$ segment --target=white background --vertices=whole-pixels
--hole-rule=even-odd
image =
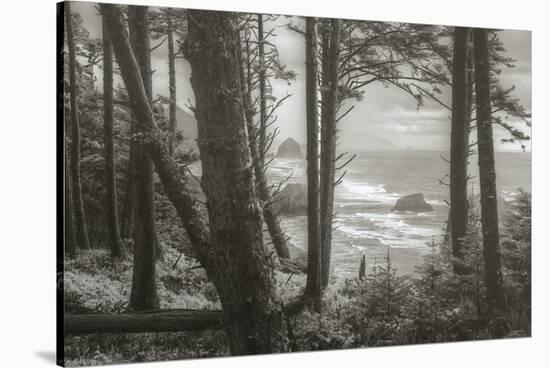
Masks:
[[[55,199],[56,172],[55,151],[55,0],[13,0],[2,5],[0,73],[0,155],[2,175],[0,182],[0,367],[37,367],[52,366],[55,361],[55,233],[56,224]],[[150,364],[155,367],[194,367],[207,368],[221,366],[230,368],[263,367],[306,367],[312,365],[338,367],[462,367],[547,367],[549,363],[549,273],[550,263],[546,216],[548,203],[550,143],[548,108],[550,104],[549,78],[549,13],[544,1],[460,0],[452,2],[420,0],[359,1],[341,0],[331,2],[286,0],[270,1],[250,0],[128,1],[124,3],[264,12],[378,20],[387,20],[533,30],[533,286],[533,338],[501,341],[382,348],[358,350],[169,362]]]

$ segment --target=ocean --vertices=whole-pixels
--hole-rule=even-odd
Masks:
[[[379,151],[360,152],[346,169],[347,173],[342,183],[335,188],[335,201],[336,221],[333,235],[332,256],[333,272],[340,278],[353,278],[357,277],[361,256],[366,253],[368,271],[377,263],[383,263],[388,251],[392,262],[400,274],[414,274],[417,266],[422,264],[424,256],[431,251],[431,243],[440,241],[444,233],[448,212],[449,187],[440,183],[449,181],[445,176],[449,170],[449,165],[442,157],[448,158],[448,151],[385,150]],[[496,152],[497,189],[502,200],[511,202],[518,188],[531,192],[531,153],[509,152]],[[305,183],[305,160],[275,159],[267,170],[268,181],[278,182],[292,173],[291,182]],[[290,242],[301,249],[307,249],[307,216],[283,216],[281,224],[282,228],[291,238]],[[434,207],[434,212],[418,213],[399,213],[390,211],[398,198],[412,193],[423,193],[425,200]],[[477,157],[471,157],[472,190],[477,193]]]

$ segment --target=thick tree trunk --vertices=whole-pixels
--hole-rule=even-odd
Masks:
[[[323,115],[321,129],[320,179],[320,213],[321,235],[321,285],[323,289],[327,287],[330,279],[330,270],[333,214],[334,202],[335,165],[336,153],[336,116],[338,100],[338,68],[339,46],[339,21],[334,19],[331,22],[331,28],[329,45],[328,49],[323,50],[323,54],[328,53],[326,60],[327,73],[323,72],[327,79],[324,92],[326,98],[323,98]]]
[[[105,22],[103,19],[103,83],[104,105],[104,141],[106,174],[106,210],[107,226],[109,230],[110,247],[112,257],[117,258],[122,256],[122,250],[118,220],[118,210],[116,180],[116,171],[114,154],[113,131],[114,120],[113,113],[114,102],[113,91],[113,59],[112,48],[107,33]]]
[[[156,286],[156,231],[154,221],[154,213],[153,164],[150,158],[147,145],[148,141],[148,127],[142,123],[136,113],[138,122],[136,131],[138,135],[135,139],[135,157],[134,180],[136,194],[134,198],[136,223],[133,227],[134,251],[134,262],[132,288],[129,307],[133,310],[145,310],[158,309],[159,303]],[[140,73],[147,96],[148,104],[151,104],[152,90],[150,55],[150,46],[148,30],[149,21],[148,16],[148,8],[141,6],[128,6],[128,20],[132,46],[137,62],[140,67]]]
[[[455,27],[454,34],[452,88],[452,107],[451,140],[450,149],[451,153],[450,166],[450,220],[452,255],[459,260],[463,259],[462,249],[468,221],[467,172],[469,144],[470,104],[470,87],[468,79],[468,43],[470,35],[470,28]],[[453,270],[457,273],[462,273],[464,269],[455,262]]]
[[[169,76],[169,90],[170,94],[169,115],[169,132],[170,136],[169,141],[169,152],[173,155],[175,147],[176,123],[176,102],[177,104],[176,95],[176,82],[175,61],[174,38],[173,26],[172,21],[172,17],[168,16],[167,20],[168,34],[168,54]]]
[[[224,324],[232,355],[286,351],[282,310],[276,293],[269,257],[262,243],[262,221],[261,210],[256,200],[253,175],[245,125],[242,101],[238,96],[240,91],[239,65],[238,60],[239,44],[235,25],[228,14],[202,11],[189,11],[195,22],[189,22],[188,57],[192,66],[192,83],[196,98],[196,114],[199,125],[199,143],[203,165],[203,186],[207,198],[210,223],[209,232],[199,204],[190,192],[186,177],[182,175],[171,157],[159,142],[156,125],[132,51],[129,46],[119,7],[102,4],[101,8],[108,21],[112,42],[136,117],[150,130],[149,148],[165,190],[176,208],[201,263],[216,286],[222,302]]]
[[[263,206],[264,220],[266,224],[276,252],[279,258],[289,259],[290,255],[282,229],[270,203],[270,195],[264,169],[260,160],[259,149],[257,141],[258,133],[255,126],[254,119],[254,110],[252,104],[251,89],[251,75],[245,75],[245,66],[242,60],[242,53],[239,53],[240,63],[243,67],[240,70],[241,83],[243,91],[242,93],[248,132],[250,150],[254,165],[254,171],[258,193]],[[246,50],[248,56],[249,53],[248,44]]]
[[[308,248],[307,278],[305,295],[309,302],[314,308],[319,309],[321,304],[321,245],[320,222],[319,173],[319,130],[317,84],[318,71],[317,56],[317,18],[307,17],[306,22],[306,104],[307,126],[307,190]]]
[[[223,328],[222,319],[222,313],[217,311],[176,310],[139,313],[105,314],[66,314],[64,318],[65,324],[65,336],[74,335],[81,335],[101,333],[123,333],[168,332],[218,330]]]
[[[222,303],[231,352],[235,355],[278,352],[286,350],[283,315],[275,288],[270,259],[263,244],[262,227],[263,222],[262,211],[257,199],[242,98],[234,99],[241,94],[239,55],[241,51],[236,22],[232,15],[217,12],[201,11],[190,11],[190,15],[196,22],[189,22],[189,34],[187,53],[192,69],[191,83],[196,97],[196,108],[195,113],[198,123],[198,139],[203,170],[202,185],[207,201],[212,246],[216,251],[216,262],[219,266],[216,284]]]
[[[474,44],[475,76],[476,108],[479,164],[481,215],[483,242],[483,255],[485,266],[485,275],[488,309],[490,315],[501,314],[505,309],[505,301],[502,284],[502,278],[499,245],[499,233],[497,205],[496,182],[491,111],[490,88],[490,73],[488,39],[488,30],[477,28],[473,30]]]
[[[76,59],[74,39],[71,9],[70,3],[66,3],[65,8],[66,26],[68,49],[69,59],[70,101],[71,123],[71,142],[72,140],[70,169],[71,173],[72,185],[73,212],[76,229],[75,228],[76,239],[80,248],[85,249],[90,249],[89,237],[87,229],[85,212],[83,202],[80,175],[80,146],[79,117],[77,96],[78,88],[76,78]]]
[[[259,72],[259,89],[260,111],[259,138],[259,149],[260,167],[263,169],[265,165],[266,135],[266,127],[267,123],[266,118],[266,74],[265,65],[264,42],[263,17],[261,14],[257,14],[258,24],[258,50]]]

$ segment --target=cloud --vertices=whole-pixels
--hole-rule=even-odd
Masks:
[[[339,124],[340,150],[362,147],[362,136],[378,137],[391,141],[395,146],[428,149],[448,149],[450,129],[450,112],[435,102],[426,100],[425,106],[418,109],[417,103],[413,98],[397,88],[378,83],[367,86],[362,101],[348,101],[347,106],[354,104],[356,108]],[[273,37],[273,42],[278,46],[281,63],[297,73],[297,79],[289,85],[286,81],[271,80],[274,95],[281,98],[289,93],[293,96],[288,99],[278,111],[278,126],[281,132],[278,141],[291,137],[305,144],[305,45],[303,36],[284,27],[287,22],[304,22],[299,18],[280,17],[276,22],[266,22],[266,30],[275,25],[277,37]],[[500,31],[499,35],[508,51],[508,55],[516,59],[516,67],[503,69],[500,79],[504,87],[515,85],[516,89],[513,93],[530,111],[531,105],[531,32],[523,31]],[[152,53],[152,66],[156,71],[153,76],[153,88],[155,94],[168,95],[167,45],[163,45]],[[189,82],[191,71],[188,63],[182,59],[177,59],[176,66],[177,100],[180,106],[185,107],[188,100],[194,102],[194,95]],[[82,13],[85,27],[89,30],[92,38],[101,38],[101,20],[93,3],[73,3],[73,11]],[[497,127],[495,131],[495,147],[509,149],[510,145],[503,146],[499,141],[507,133]],[[445,89],[441,98],[449,104],[451,97],[449,89]],[[97,78],[101,82],[101,74]]]

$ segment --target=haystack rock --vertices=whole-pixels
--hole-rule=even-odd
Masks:
[[[278,193],[274,197],[272,206],[271,206],[275,213],[279,213],[289,215],[296,215],[305,214],[307,210],[307,187],[305,184],[297,183],[289,183]]]
[[[287,138],[279,147],[277,152],[276,157],[280,158],[295,159],[302,159],[303,157],[299,144],[292,138]]]
[[[423,212],[429,212],[433,211],[433,207],[429,204],[425,202],[424,197],[422,193],[417,193],[408,195],[397,200],[396,204],[390,211],[400,211]]]

